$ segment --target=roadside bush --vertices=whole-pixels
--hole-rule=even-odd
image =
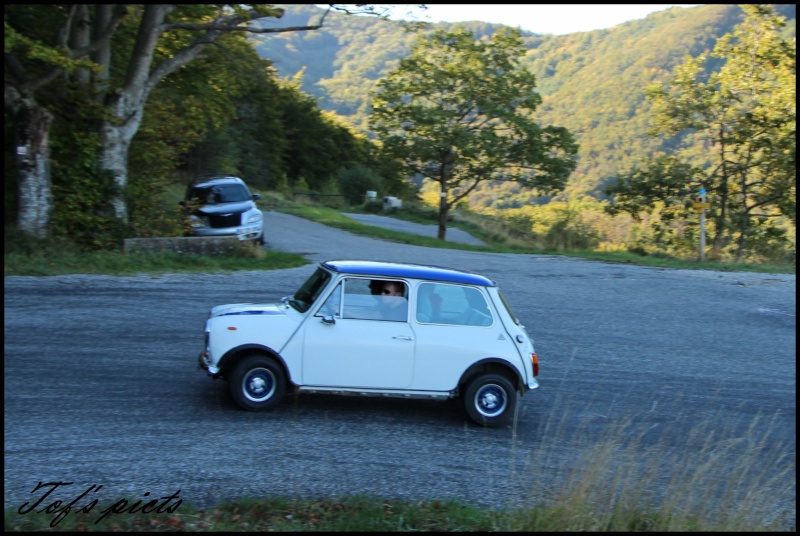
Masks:
[[[32,256],[37,255],[44,256],[53,251],[58,251],[65,254],[77,254],[81,253],[81,248],[76,245],[72,240],[54,237],[46,238],[39,238],[31,237],[20,232],[15,224],[8,224],[4,226],[4,257],[13,254]]]
[[[357,205],[365,202],[365,196],[367,191],[375,191],[381,193],[384,188],[383,180],[372,168],[359,164],[338,173],[337,179],[340,192],[351,205]]]
[[[372,200],[364,203],[363,208],[366,212],[375,214],[379,213],[383,211],[383,205],[381,201]]]

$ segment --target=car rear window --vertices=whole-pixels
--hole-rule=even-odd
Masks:
[[[473,287],[441,283],[421,283],[418,289],[416,311],[416,320],[420,323],[442,324],[462,326],[489,326],[493,324],[493,316],[481,291]]]

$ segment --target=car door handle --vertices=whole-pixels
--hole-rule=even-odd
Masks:
[[[398,336],[394,336],[391,338],[396,339],[412,341],[415,339],[411,336],[399,335]]]

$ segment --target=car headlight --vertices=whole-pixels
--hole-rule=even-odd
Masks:
[[[262,213],[257,213],[252,215],[251,215],[247,218],[246,223],[247,224],[257,223],[262,221],[263,217]]]
[[[192,228],[202,228],[208,226],[207,219],[205,218],[194,215],[189,217],[189,223]]]

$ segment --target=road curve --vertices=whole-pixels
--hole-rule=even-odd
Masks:
[[[390,217],[372,214],[344,213],[343,214],[364,224],[427,237],[436,238],[438,235],[438,225],[423,224],[411,222]],[[473,245],[487,245],[483,241],[460,229],[453,227],[448,227],[446,231],[446,241],[451,242],[456,242]]]

